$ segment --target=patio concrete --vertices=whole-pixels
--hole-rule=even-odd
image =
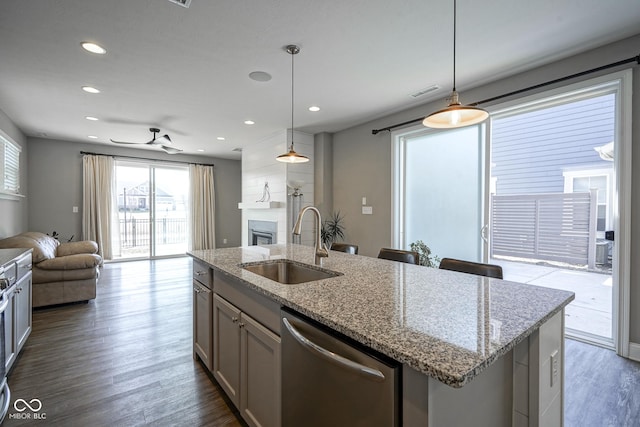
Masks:
[[[610,339],[612,338],[612,279],[610,274],[598,273],[558,267],[547,264],[541,265],[497,259],[491,259],[491,263],[501,265],[503,269],[504,279],[519,282],[540,286],[572,291],[576,294],[575,300],[565,308],[565,326],[572,329]]]

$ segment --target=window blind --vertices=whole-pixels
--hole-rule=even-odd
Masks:
[[[0,136],[0,142],[2,146],[2,163],[3,167],[2,172],[2,190],[5,192],[18,194],[20,188],[19,183],[19,160],[20,150],[17,146]]]

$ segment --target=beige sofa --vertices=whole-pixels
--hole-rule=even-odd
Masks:
[[[57,240],[43,233],[35,232],[26,232],[15,236],[0,240],[0,248],[33,248],[33,262],[32,293],[33,307],[37,307],[81,301],[87,301],[96,297],[96,286],[99,275],[99,269],[103,259],[97,254],[98,250],[97,244],[92,241],[85,241],[61,243]]]

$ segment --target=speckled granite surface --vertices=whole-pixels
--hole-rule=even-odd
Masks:
[[[205,262],[215,269],[238,279],[245,285],[354,339],[452,387],[462,387],[498,358],[506,353],[574,299],[574,293],[523,284],[331,251],[322,268],[344,274],[327,279],[295,285],[283,285],[243,269],[238,264],[284,258],[307,264],[314,264],[313,248],[296,245],[269,245],[199,251],[191,251],[189,255]]]
[[[25,254],[32,251],[32,249],[18,248],[14,249],[0,249],[0,267],[1,267],[15,259],[21,257],[21,255]]]

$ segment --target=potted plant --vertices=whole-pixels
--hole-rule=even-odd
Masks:
[[[339,211],[334,211],[332,215],[328,218],[323,221],[321,227],[321,237],[323,244],[330,248],[331,244],[338,239],[344,239],[344,227],[343,222],[344,218]]]
[[[410,244],[410,250],[419,253],[419,265],[437,268],[440,262],[440,258],[432,254],[431,250],[422,240],[418,240]]]

